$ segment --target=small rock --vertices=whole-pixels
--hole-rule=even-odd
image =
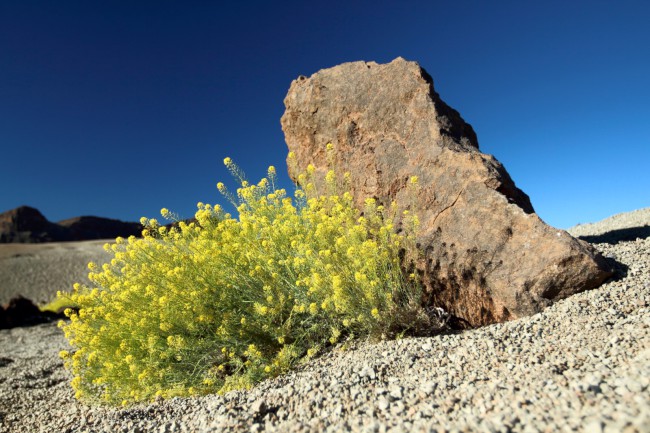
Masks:
[[[432,381],[429,381],[422,384],[421,383],[420,390],[423,392],[427,395],[432,395],[435,391],[437,387],[436,383]]]
[[[392,401],[393,400],[398,400],[402,398],[403,394],[403,390],[401,386],[394,384],[389,387],[389,395]]]
[[[361,370],[360,374],[359,374],[361,378],[367,378],[371,380],[373,380],[376,378],[376,374],[374,369],[372,367],[366,366]]]
[[[267,406],[264,400],[260,399],[258,399],[252,403],[250,410],[254,413],[261,413],[266,411],[267,410]]]
[[[383,396],[377,400],[377,402],[376,406],[379,410],[384,411],[389,407],[389,402],[387,398]]]

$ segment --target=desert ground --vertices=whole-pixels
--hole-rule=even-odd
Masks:
[[[87,283],[87,262],[92,261],[103,263],[109,261],[111,256],[103,250],[103,245],[113,240],[100,240],[96,241],[64,242],[35,244],[24,244],[16,243],[0,244],[0,304],[5,304],[13,297],[21,295],[30,299],[39,305],[48,302],[56,295],[57,291],[70,291],[74,282]]]
[[[57,352],[70,347],[54,323],[0,331],[0,432],[86,432],[347,431],[542,432],[573,431],[596,432],[650,432],[650,207],[572,228],[568,231],[590,241],[602,254],[618,263],[619,275],[598,288],[562,300],[534,316],[458,333],[375,343],[361,341],[351,349],[333,351],[285,375],[263,382],[250,390],[200,397],[166,400],[119,409],[87,405],[75,400],[69,384],[71,374],[65,370]],[[31,245],[0,245],[0,302],[20,294],[40,303],[48,302],[57,290],[69,290],[74,281],[84,281],[88,260],[101,262],[111,257],[102,250],[103,241]]]

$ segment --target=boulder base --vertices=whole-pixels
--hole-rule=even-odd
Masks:
[[[419,217],[420,225],[416,236],[420,254],[415,264],[427,289],[427,303],[444,308],[462,326],[479,326],[534,314],[553,302],[580,291],[596,287],[613,274],[610,264],[588,244],[546,224],[535,214],[528,196],[516,186],[501,163],[492,156],[480,152],[476,134],[457,112],[442,101],[434,89],[432,78],[416,63],[399,58],[387,64],[360,62],[346,63],[293,81],[284,102],[286,109],[281,121],[288,147],[295,155],[296,164],[289,167],[289,174],[294,179],[312,163],[316,168],[317,179],[327,171],[326,144],[334,145],[334,164],[338,172],[350,172],[354,200],[361,209],[365,198],[372,197],[385,204],[396,201],[400,210],[409,209]],[[414,194],[407,184],[410,176],[419,176],[419,189]]]

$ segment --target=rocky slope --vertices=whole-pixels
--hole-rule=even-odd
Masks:
[[[650,432],[650,237],[594,244],[601,253],[619,262],[619,277],[596,289],[576,294],[533,316],[457,334],[377,343],[361,342],[352,351],[334,351],[292,373],[265,382],[248,391],[216,396],[171,400],[122,409],[89,407],[75,401],[68,383],[70,378],[56,354],[68,345],[54,324],[0,331],[0,432],[102,432],[321,431],[346,431],[550,432],[561,431],[607,432]],[[608,219],[579,232],[579,236],[594,236],[612,231],[649,225],[650,212],[646,210],[630,217],[622,227]]]

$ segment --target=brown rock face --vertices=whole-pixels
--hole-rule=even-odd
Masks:
[[[281,121],[288,148],[296,154],[297,167],[289,173],[294,180],[311,162],[317,169],[317,176],[323,176],[327,166],[325,151],[327,142],[334,145],[334,162],[338,172],[350,171],[353,197],[360,208],[365,198],[372,197],[385,204],[396,201],[400,210],[409,208],[418,215],[420,222],[417,239],[421,254],[415,263],[427,289],[428,303],[444,308],[463,326],[478,326],[517,318],[538,312],[554,301],[580,291],[596,287],[613,274],[611,267],[590,245],[544,223],[535,213],[527,195],[517,188],[503,166],[492,156],[479,152],[476,134],[457,112],[442,101],[434,90],[432,78],[416,63],[399,58],[388,64],[357,62],[344,64],[293,81],[285,101],[286,110]],[[408,179],[414,175],[419,177],[419,188],[415,197],[408,187]]]

